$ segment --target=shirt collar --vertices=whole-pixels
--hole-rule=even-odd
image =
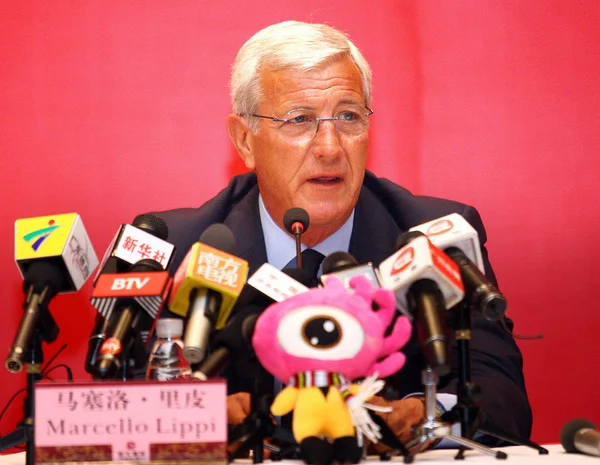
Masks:
[[[265,206],[261,195],[259,193],[259,214],[264,238],[267,257],[267,262],[279,269],[283,269],[296,255],[296,250],[295,239],[277,225],[268,212]],[[354,208],[347,221],[333,234],[311,248],[321,253],[326,257],[332,253],[338,251],[348,252],[353,228]],[[303,244],[302,245],[302,251],[308,247]]]

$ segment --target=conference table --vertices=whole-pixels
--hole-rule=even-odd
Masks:
[[[577,454],[567,454],[559,444],[544,445],[549,451],[549,455],[539,455],[535,450],[521,446],[500,448],[508,454],[507,461],[493,458],[474,451],[467,452],[464,464],[469,465],[491,464],[496,463],[500,464],[505,463],[511,465],[518,464],[571,465],[600,463],[600,458]],[[422,463],[428,465],[438,465],[453,463],[457,450],[445,449],[428,451],[417,455],[414,460],[414,464]],[[0,456],[0,465],[25,465],[25,452]],[[376,457],[371,457],[361,463],[368,465],[385,464]],[[264,462],[282,465],[300,465],[301,461],[284,460],[279,462]],[[251,460],[245,459],[234,462],[242,464],[252,464]],[[403,464],[402,457],[395,457],[390,461]]]

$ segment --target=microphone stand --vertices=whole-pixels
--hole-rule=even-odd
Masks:
[[[463,448],[474,449],[497,459],[507,459],[507,454],[501,451],[496,451],[488,447],[468,439],[458,436],[453,435],[451,431],[451,423],[437,417],[436,402],[437,385],[439,380],[438,376],[429,365],[422,372],[422,382],[424,386],[425,396],[425,418],[421,424],[415,427],[414,431],[416,438],[407,444],[408,448],[416,447],[418,451],[423,450],[427,444],[438,439],[446,438],[458,444]]]
[[[273,395],[265,393],[264,386],[266,372],[257,362],[257,369],[252,392],[250,393],[251,399],[251,411],[242,423],[234,427],[229,433],[228,445],[239,444],[228,455],[228,461],[232,462],[237,458],[242,457],[246,452],[251,450],[253,463],[263,463],[263,448],[267,446],[273,453],[270,459],[274,461],[284,458],[298,458],[298,446],[290,432],[277,426],[270,413],[270,409],[273,399]],[[264,444],[267,437],[276,439],[283,445],[280,447]]]
[[[34,428],[34,384],[41,379],[41,365],[43,362],[42,339],[39,327],[34,332],[28,353],[28,359],[26,363],[27,382],[26,389],[26,396],[23,403],[23,420],[18,424],[17,428],[0,439],[0,451],[12,448],[22,443],[26,443],[26,465],[34,465],[35,461]]]
[[[394,455],[399,455],[404,457],[403,462],[408,464],[414,462],[414,457],[403,443],[395,434],[386,422],[378,415],[372,411],[368,410],[369,415],[374,422],[379,426],[381,435],[379,442],[385,445],[392,450],[381,453],[380,458],[381,461],[390,461]]]
[[[538,451],[540,455],[548,454],[548,450],[530,440],[517,438],[495,425],[491,421],[480,409],[481,388],[478,384],[472,381],[471,374],[470,342],[471,338],[471,307],[468,301],[464,300],[454,308],[455,334],[459,360],[458,367],[457,403],[451,410],[443,415],[443,420],[452,423],[460,422],[463,437],[472,440],[478,431],[482,433],[513,444],[527,446]],[[461,446],[455,459],[464,459],[465,447]]]

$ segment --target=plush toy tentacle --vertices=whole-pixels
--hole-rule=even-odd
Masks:
[[[395,352],[382,360],[376,363],[369,369],[368,374],[370,376],[377,372],[381,378],[385,378],[392,375],[402,368],[405,364],[406,358],[404,354],[400,352]]]
[[[380,353],[382,356],[396,352],[409,341],[412,333],[412,326],[407,317],[401,316],[396,320],[391,334],[383,340],[382,348]]]
[[[379,306],[379,310],[377,312],[377,316],[383,324],[386,328],[392,320],[396,312],[396,299],[393,293],[386,289],[380,288],[376,288],[373,293],[373,301]]]

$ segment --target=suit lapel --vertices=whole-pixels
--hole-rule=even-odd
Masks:
[[[402,231],[383,205],[367,187],[363,186],[356,206],[352,233],[349,250],[359,263],[373,262],[376,267],[386,258],[394,252],[397,238]]]
[[[355,211],[354,223],[349,252],[355,257],[360,264],[371,262],[377,266],[395,251],[395,246],[398,236],[403,232],[386,208],[368,188],[363,186]],[[401,350],[409,357],[419,353],[419,348],[414,329],[411,340]],[[401,370],[398,376],[402,377],[405,372]]]
[[[240,202],[236,204],[224,220],[224,224],[228,226],[234,234],[238,256],[249,262],[249,276],[253,274],[259,266],[266,262],[266,251],[260,219],[258,203],[258,187],[254,186],[244,197]]]

